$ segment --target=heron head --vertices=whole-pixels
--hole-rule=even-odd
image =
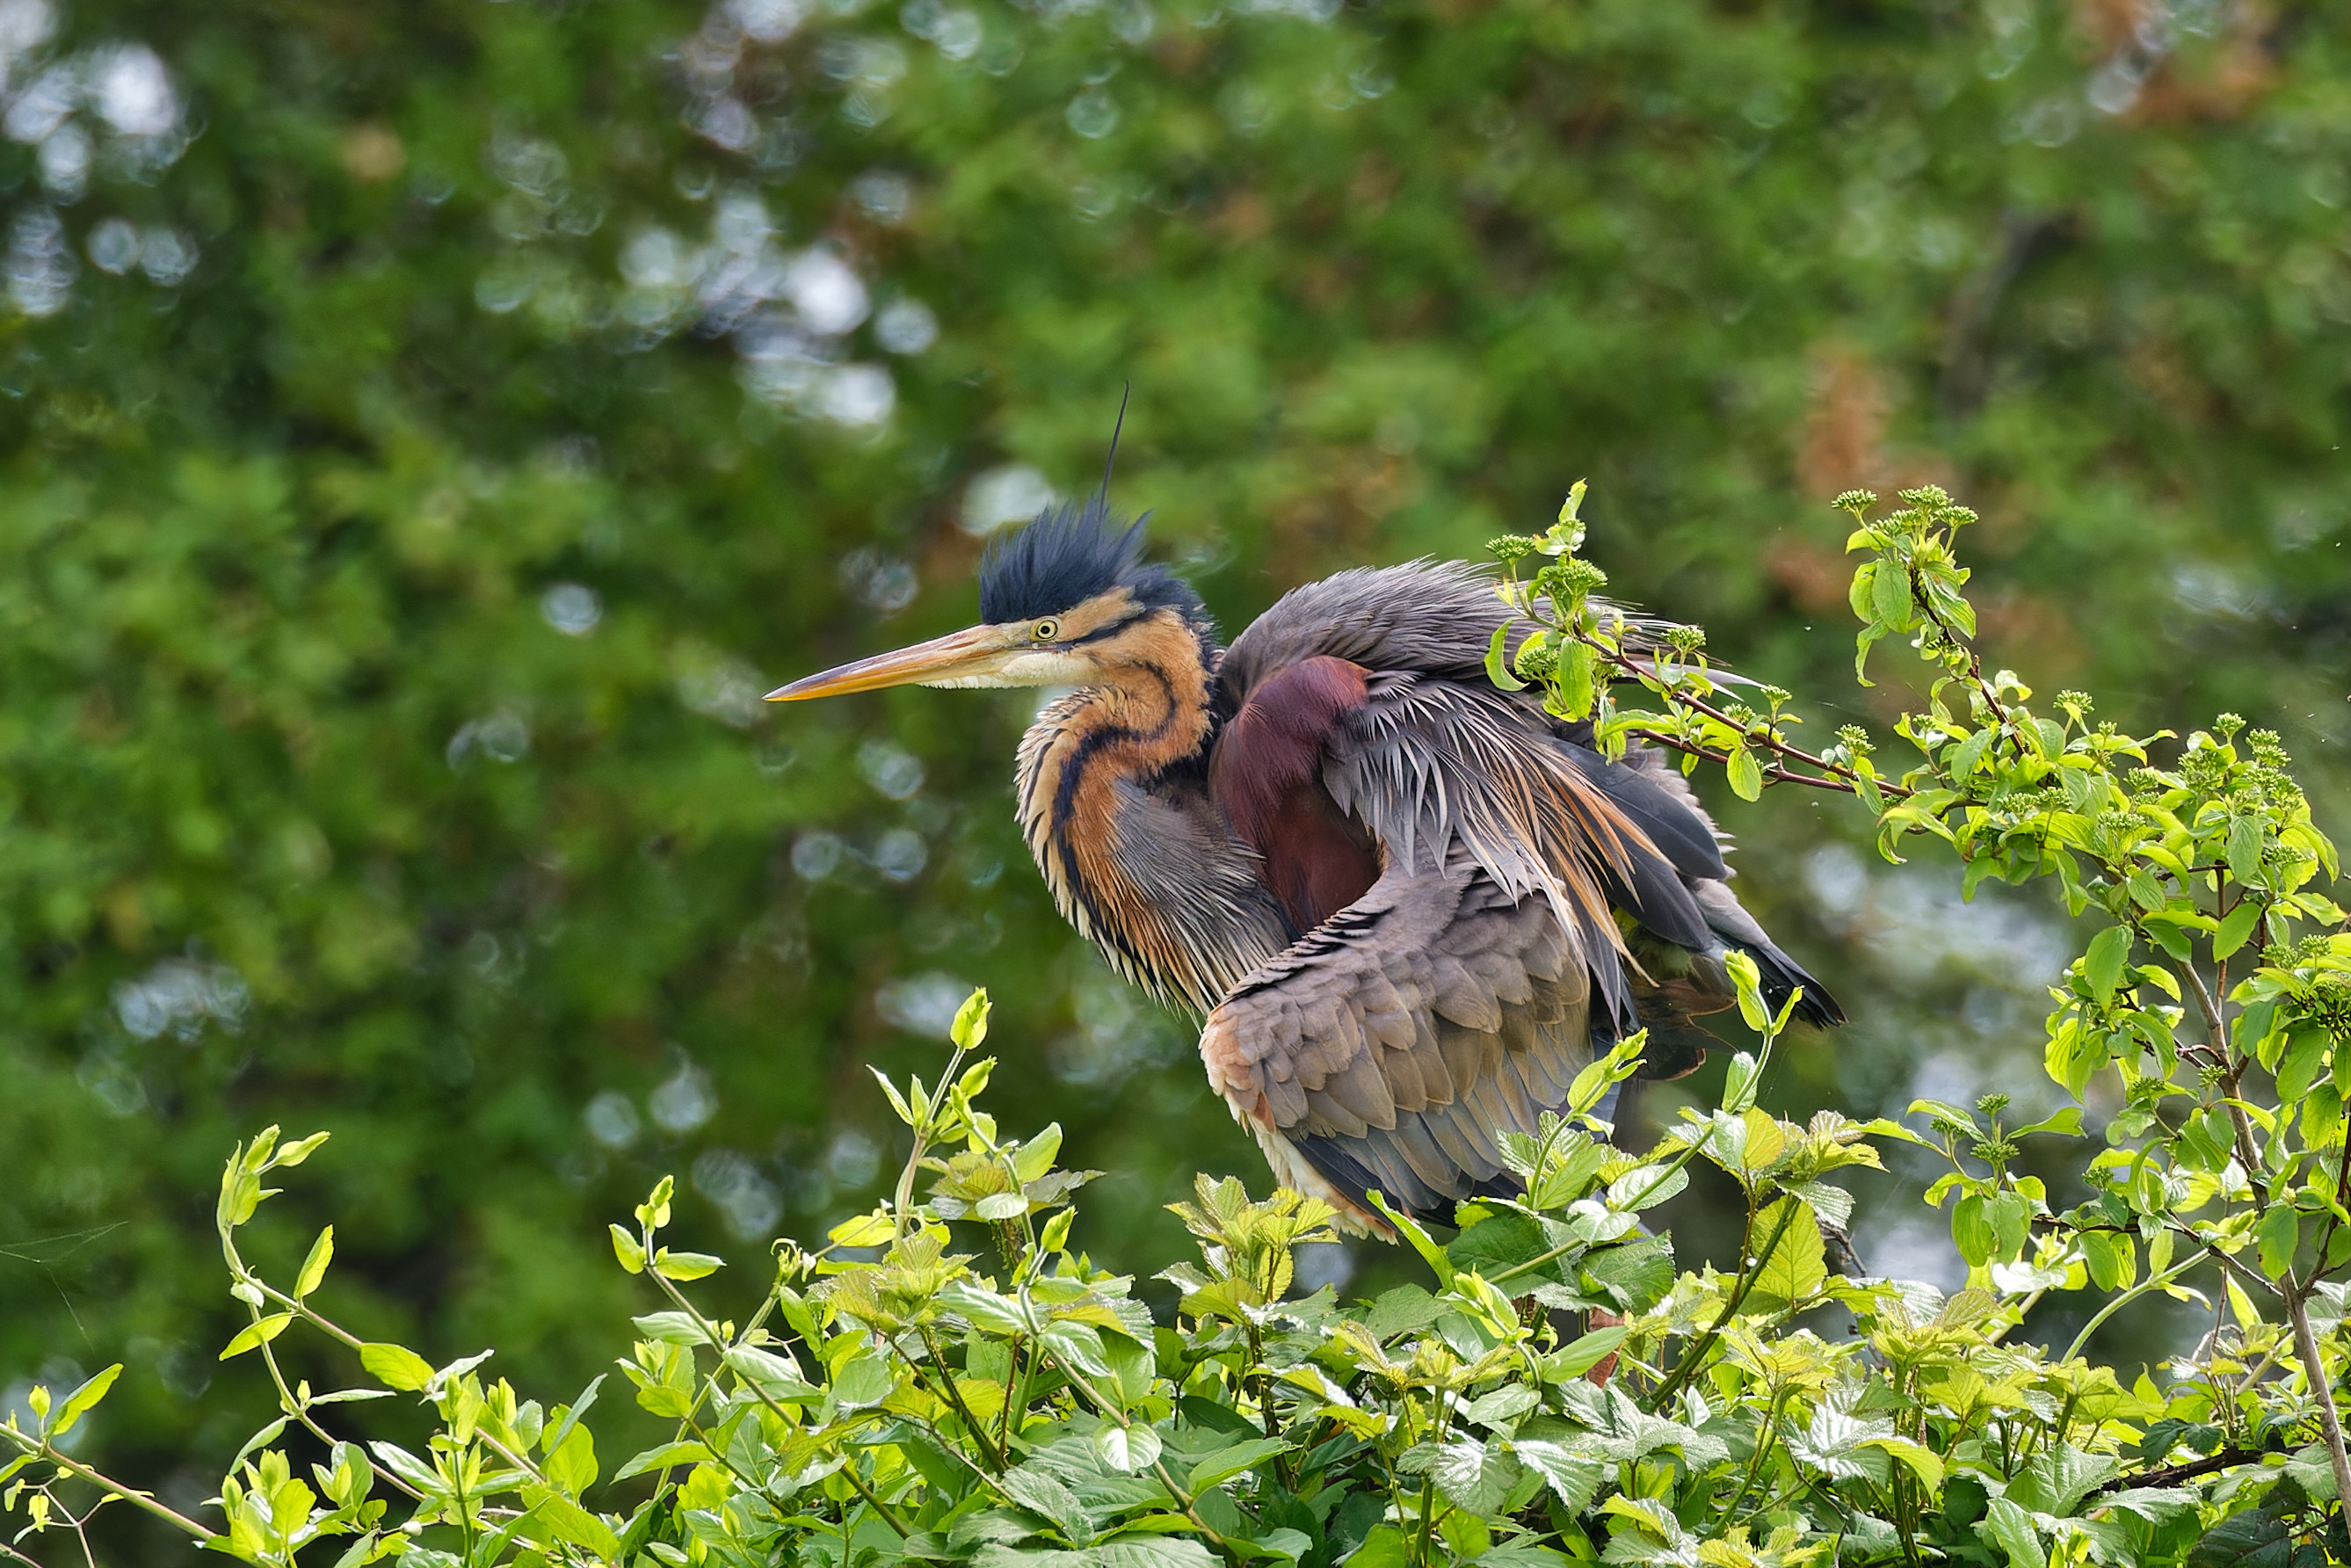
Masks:
[[[1212,630],[1200,601],[1187,584],[1162,567],[1141,561],[1143,518],[1122,526],[1100,497],[1049,507],[1035,521],[991,544],[980,570],[980,623],[961,632],[859,661],[802,679],[768,695],[769,701],[789,701],[907,685],[949,687],[1084,686],[1104,681],[1119,669],[1164,660],[1172,645],[1206,650]]]

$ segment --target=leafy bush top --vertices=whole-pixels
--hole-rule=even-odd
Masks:
[[[614,1563],[638,1568],[906,1561],[1120,1568],[1593,1561],[1758,1568],[1819,1563],[2295,1563],[2351,1556],[2337,1498],[2351,1490],[2334,1394],[2345,1373],[2345,1039],[2351,1030],[2351,933],[2314,880],[2336,867],[2274,739],[2226,716],[2154,763],[2158,742],[2092,722],[2089,698],[2065,692],[2043,717],[2014,674],[1980,669],[1951,537],[1972,515],[1928,489],[1877,523],[1854,495],[1859,651],[1905,636],[1935,673],[1925,707],[1896,727],[1920,761],[1896,778],[1856,727],[1815,752],[1792,741],[1789,693],[1724,683],[1691,628],[1635,656],[1580,546],[1580,486],[1548,534],[1496,541],[1527,636],[1496,640],[1489,668],[1619,747],[1635,737],[1721,764],[1742,797],[1782,780],[1850,792],[1877,815],[1884,853],[1919,837],[1954,851],[1968,882],[2057,877],[2071,908],[2110,919],[2053,994],[2046,1066],[2072,1095],[2112,1071],[2123,1093],[2073,1207],[2012,1167],[2022,1137],[2084,1135],[2082,1106],[2015,1128],[1999,1094],[1970,1108],[1918,1101],[1927,1131],[1823,1113],[1802,1125],[1759,1110],[1755,1088],[1794,1003],[1771,1016],[1743,957],[1732,963],[1757,1050],[1734,1056],[1717,1105],[1690,1110],[1647,1152],[1617,1150],[1593,1109],[1638,1062],[1636,1036],[1579,1075],[1566,1113],[1506,1146],[1525,1196],[1462,1204],[1449,1242],[1390,1211],[1433,1278],[1360,1303],[1292,1293],[1294,1248],[1328,1235],[1319,1201],[1205,1179],[1179,1213],[1200,1253],[1161,1275],[1182,1291],[1174,1322],[1157,1323],[1123,1276],[1069,1246],[1076,1192],[1097,1173],[1059,1169],[1060,1129],[1008,1138],[984,1110],[986,994],[965,1004],[939,1082],[882,1083],[914,1144],[893,1197],[811,1249],[778,1241],[774,1281],[747,1322],[719,1321],[685,1288],[721,1262],[666,1247],[667,1179],[611,1235],[618,1263],[661,1292],[619,1365],[640,1407],[674,1427],[604,1475],[590,1416],[609,1378],[551,1407],[487,1376],[478,1354],[437,1367],[406,1346],[363,1342],[318,1309],[334,1237],[322,1232],[289,1287],[263,1279],[236,1247],[271,1176],[319,1145],[265,1132],[229,1160],[217,1214],[224,1258],[251,1321],[222,1354],[259,1355],[284,1406],[223,1477],[217,1530],[90,1470],[59,1448],[120,1368],[61,1397],[35,1390],[32,1426],[9,1426],[8,1500],[38,1533],[123,1501],[253,1564],[405,1559],[411,1568]],[[1928,1188],[1970,1273],[1959,1292],[1831,1273],[1822,1235],[1851,1211],[1836,1170],[1876,1164],[1886,1139],[1936,1150],[1951,1168]],[[2155,1291],[2210,1303],[2215,1324],[2192,1354],[2128,1383],[2081,1354],[2100,1322]],[[1738,1184],[1746,1220],[1738,1268],[1677,1270],[1670,1239],[1640,1228],[1702,1158]],[[321,1394],[287,1378],[275,1342],[298,1324],[340,1342],[375,1385]],[[2043,1294],[2090,1289],[2111,1298],[2063,1354],[2008,1338]],[[344,1403],[417,1395],[434,1423],[420,1445],[340,1436]],[[1631,682],[1656,706],[1622,707],[1612,688]],[[301,1433],[319,1460],[296,1473]]]

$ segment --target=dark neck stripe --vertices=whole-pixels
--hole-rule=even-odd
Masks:
[[[1103,746],[1119,741],[1149,741],[1162,737],[1176,723],[1180,706],[1172,681],[1165,670],[1154,664],[1134,666],[1146,672],[1160,685],[1167,705],[1165,715],[1158,725],[1146,732],[1125,725],[1103,723],[1081,735],[1060,770],[1050,821],[1053,832],[1059,834],[1071,818],[1074,799],[1093,753]]]
[[[1080,637],[1065,642],[1060,645],[1065,649],[1076,648],[1100,642],[1125,630],[1148,617],[1150,611],[1141,611],[1098,628]]]

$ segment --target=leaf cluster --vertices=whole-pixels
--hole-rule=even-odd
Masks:
[[[1167,1318],[1071,1239],[1084,1173],[1059,1167],[1060,1129],[1013,1139],[977,1104],[991,1077],[985,992],[963,1005],[938,1082],[881,1082],[911,1143],[893,1195],[811,1249],[780,1240],[757,1302],[738,1324],[690,1292],[722,1260],[665,1246],[674,1187],[665,1177],[611,1235],[618,1265],[658,1293],[617,1364],[637,1406],[669,1431],[604,1475],[590,1416],[608,1378],[548,1406],[483,1373],[487,1351],[437,1366],[408,1346],[364,1341],[319,1312],[335,1239],[323,1230],[287,1288],[244,1260],[237,1233],[320,1141],[262,1134],[228,1160],[215,1218],[232,1294],[249,1316],[221,1354],[258,1358],[280,1403],[222,1478],[217,1530],[79,1464],[59,1443],[109,1389],[117,1368],[0,1427],[25,1535],[82,1528],[107,1503],[136,1505],[246,1563],[285,1568],[331,1537],[342,1568],[399,1556],[422,1568],[962,1562],[1000,1568],[1629,1563],[2297,1563],[2343,1556],[2346,1214],[2342,1050],[2351,1027],[2351,933],[2314,882],[2335,866],[2276,740],[2226,716],[2175,747],[2091,725],[2089,699],[2065,692],[2044,718],[2015,675],[1982,671],[1950,538],[1970,516],[1931,489],[1875,524],[1854,495],[1861,648],[1904,634],[1933,673],[1924,706],[1895,727],[1919,760],[1893,777],[1856,729],[1816,755],[1793,746],[1792,697],[1710,667],[1694,630],[1635,622],[1596,596],[1602,575],[1581,563],[1580,486],[1545,535],[1496,541],[1518,624],[1495,638],[1489,667],[1616,748],[1645,741],[1722,767],[1741,794],[1783,779],[1843,789],[1875,812],[1882,850],[1916,839],[1950,851],[1967,881],[2053,879],[2073,908],[2107,921],[2054,991],[2046,1065],[2075,1103],[2031,1125],[2010,1125],[2007,1097],[1911,1106],[1922,1124],[1771,1115],[1755,1092],[1799,998],[1768,1009],[1751,959],[1727,961],[1759,1049],[1734,1056],[1715,1104],[1690,1108],[1646,1152],[1616,1148],[1596,1107],[1640,1062],[1637,1035],[1579,1072],[1563,1109],[1503,1148],[1521,1195],[1462,1203],[1448,1239],[1370,1194],[1431,1277],[1363,1302],[1295,1292],[1297,1248],[1328,1237],[1325,1204],[1204,1177],[1176,1212],[1199,1255],[1160,1274],[1180,1295]],[[1885,1144],[1916,1146],[1949,1167],[1921,1196],[1946,1211],[1969,1281],[1958,1293],[1841,1271],[1831,1257],[1853,1206],[1835,1172],[1879,1166]],[[2192,1353],[2130,1380],[2084,1354],[2098,1324],[2151,1291],[2208,1304],[2214,1325]],[[1671,1238],[1644,1226],[1703,1159],[1743,1200],[1736,1267],[1680,1269]],[[2024,1138],[2085,1138],[2092,1080],[2115,1091],[2082,1202],[2067,1208],[2018,1163]],[[298,1327],[339,1343],[363,1379],[326,1394],[285,1375],[277,1342]],[[2045,1294],[2075,1290],[2107,1299],[2063,1353],[2011,1338]],[[339,1434],[342,1406],[411,1396],[432,1420],[423,1445]],[[301,1478],[283,1442],[298,1427],[328,1458]],[[1617,685],[1644,689],[1655,708],[1620,707]]]

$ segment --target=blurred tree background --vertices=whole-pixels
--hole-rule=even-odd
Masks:
[[[862,1207],[895,1152],[864,1064],[925,1068],[968,984],[995,988],[998,1113],[1071,1128],[1072,1163],[1106,1169],[1081,1241],[1146,1273],[1179,1254],[1169,1201],[1200,1167],[1265,1179],[1171,1019],[1111,977],[1053,915],[1009,821],[1019,696],[907,691],[779,712],[757,698],[789,676],[967,622],[982,536],[1096,478],[1123,386],[1134,387],[1115,489],[1235,627],[1295,582],[1348,564],[1477,552],[1493,532],[1541,525],[1577,476],[1616,593],[1709,628],[1713,652],[1811,696],[1817,728],[1875,716],[1853,684],[1836,490],[1942,481],[1985,513],[1970,546],[1991,652],[2039,687],[2084,686],[2133,727],[2235,710],[2286,734],[2326,826],[2351,828],[2351,504],[2340,449],[2351,404],[2351,27],[2316,0],[714,0],[0,2],[0,1402],[120,1358],[130,1369],[85,1450],[188,1507],[270,1405],[257,1367],[214,1361],[234,1322],[210,1236],[212,1189],[231,1141],[268,1121],[338,1135],[254,1240],[288,1255],[338,1222],[337,1316],[449,1355],[496,1343],[505,1374],[568,1396],[633,1297],[601,1234],[660,1171],[681,1173],[684,1225],[757,1288],[763,1242]],[[1914,1094],[2043,1096],[2035,1026],[2075,936],[2057,911],[1876,863],[1853,810],[1781,795],[1727,807],[1751,905],[1844,996],[1854,1025],[1783,1059],[1777,1101],[1897,1112]],[[1930,1279],[1949,1270],[1940,1218],[1887,1190],[1860,1218],[1871,1264]],[[1360,1286],[1405,1268],[1363,1249],[1314,1265]]]

